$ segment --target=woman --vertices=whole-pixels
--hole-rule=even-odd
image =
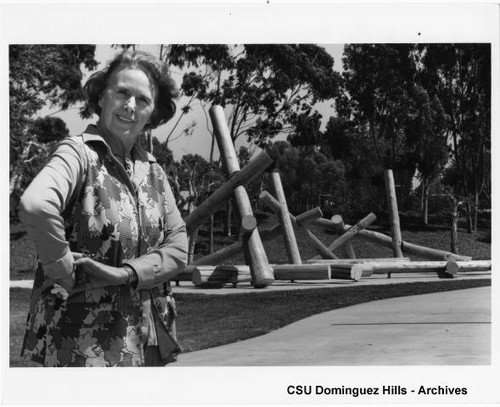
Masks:
[[[88,107],[100,117],[96,125],[89,126],[81,136],[66,138],[61,142],[48,163],[32,182],[21,199],[20,216],[39,254],[39,265],[36,273],[22,355],[46,366],[160,366],[174,360],[180,350],[175,339],[175,305],[171,292],[169,280],[185,267],[187,248],[186,231],[164,171],[152,156],[139,146],[139,137],[144,131],[153,129],[171,119],[175,112],[173,98],[177,96],[175,84],[166,73],[166,68],[147,53],[125,51],[114,59],[106,69],[91,76],[85,86],[88,96]]]

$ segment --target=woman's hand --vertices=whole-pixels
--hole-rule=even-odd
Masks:
[[[87,275],[88,281],[84,283],[78,284],[72,289],[72,293],[74,293],[95,288],[100,288],[108,286],[113,286],[126,284],[128,281],[128,273],[125,268],[109,266],[98,262],[80,253],[73,253],[75,261],[74,265]]]

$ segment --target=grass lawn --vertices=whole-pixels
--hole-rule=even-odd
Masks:
[[[491,279],[457,280],[440,280],[436,281],[376,286],[340,287],[333,290],[328,288],[221,295],[191,294],[178,293],[176,297],[179,316],[178,325],[178,337],[186,352],[207,348],[242,340],[264,334],[306,317],[330,310],[381,299],[490,285]],[[21,359],[19,355],[30,294],[30,289],[10,289],[10,366],[37,366]],[[29,279],[33,277],[33,268],[36,258],[33,247],[19,224],[11,224],[10,279]],[[402,231],[404,241],[449,251],[450,233],[446,226],[434,225],[427,227],[411,225]],[[488,233],[484,229],[477,234],[468,234],[462,228],[459,232],[460,254],[471,256],[475,259],[491,259],[491,244],[484,237]],[[358,258],[392,257],[391,251],[355,238],[352,243]],[[269,263],[288,263],[281,237],[264,243]],[[306,235],[298,231],[297,238],[302,258],[307,259],[316,254],[308,242]],[[314,229],[315,234],[326,244],[330,244],[337,236],[319,229]],[[216,250],[231,242],[231,238],[220,236],[216,244]],[[198,249],[200,257],[206,249],[206,240],[202,232]],[[244,264],[244,258],[239,254],[225,263]],[[388,234],[387,225],[382,222],[375,230]],[[412,260],[422,260],[411,255]]]
[[[178,293],[176,297],[179,318],[177,324],[178,338],[185,352],[194,351],[243,340],[265,334],[304,318],[327,311],[376,300],[421,294],[486,286],[492,284],[490,279],[473,279],[469,280],[453,280],[369,286],[312,289],[221,295],[193,294]],[[10,289],[10,297],[11,319],[10,324],[10,344],[11,366],[37,366],[22,359],[19,355],[24,330],[25,312],[31,290],[23,289]]]

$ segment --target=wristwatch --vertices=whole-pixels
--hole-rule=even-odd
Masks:
[[[128,284],[134,287],[137,285],[138,281],[138,277],[137,273],[131,266],[126,264],[122,264],[122,267],[126,270],[128,274],[128,278],[127,283]]]

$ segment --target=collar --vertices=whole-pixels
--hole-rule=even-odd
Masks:
[[[82,135],[83,142],[86,144],[95,142],[103,144],[109,154],[113,155],[111,149],[107,143],[104,139],[99,133],[96,125],[92,124],[85,129]],[[140,161],[144,162],[155,163],[157,162],[154,156],[150,153],[145,150],[137,143],[133,146],[132,155],[136,161]]]

